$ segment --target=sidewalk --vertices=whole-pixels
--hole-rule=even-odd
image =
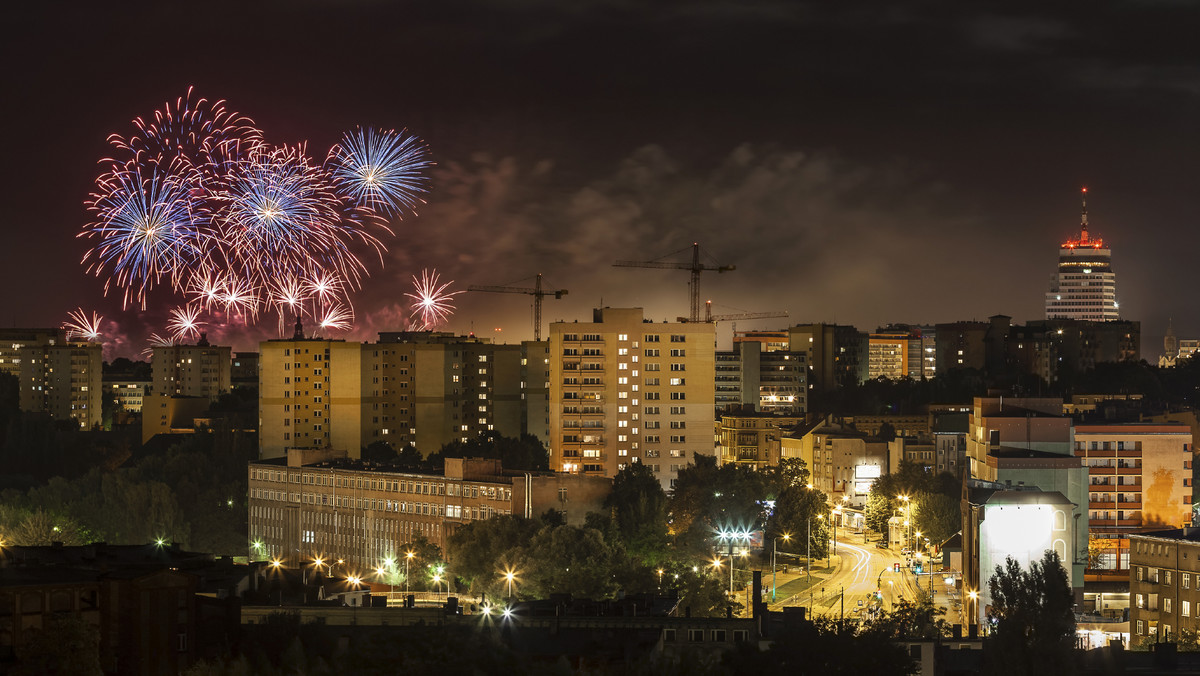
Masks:
[[[768,593],[767,600],[771,609],[776,610],[786,605],[809,605],[810,587],[815,594],[819,594],[823,585],[840,570],[843,558],[839,555],[834,555],[827,559],[818,559],[811,572],[811,584],[807,572],[778,573],[775,601],[772,602]],[[769,579],[763,581],[769,585]],[[821,565],[824,561],[828,565]]]

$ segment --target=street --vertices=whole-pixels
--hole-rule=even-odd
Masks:
[[[838,539],[835,553],[828,559],[815,559],[809,587],[807,573],[794,571],[778,575],[776,598],[770,605],[772,611],[788,606],[802,606],[810,608],[811,615],[824,615],[836,618],[861,619],[876,604],[889,611],[902,599],[914,600],[918,598],[918,585],[925,593],[929,592],[931,576],[914,574],[906,565],[909,558],[894,550],[878,548],[874,543],[864,543],[861,535],[852,534]],[[936,604],[946,610],[945,620],[953,623],[960,621],[958,609],[947,607],[954,604],[940,574],[934,574],[933,579]],[[880,602],[874,598],[876,589],[883,594]]]

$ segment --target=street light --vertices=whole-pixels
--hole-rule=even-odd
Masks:
[[[775,602],[777,589],[776,580],[776,564],[777,542],[780,537],[786,541],[784,542],[790,541],[790,534],[785,533],[781,536],[777,536],[773,538],[772,557],[772,602]]]
[[[657,569],[658,579],[658,590],[661,591],[662,583],[662,579],[664,572],[662,568]]]
[[[975,590],[968,591],[968,596],[971,602],[970,605],[970,616],[968,620],[968,626],[976,623],[976,612],[978,596],[978,592]]]
[[[414,557],[415,553],[409,550],[406,554],[405,564],[406,564],[405,580],[406,582],[406,598],[409,593],[410,589],[409,576],[409,565],[411,561]],[[389,558],[389,563],[391,561]]]
[[[507,584],[508,597],[511,602],[512,594],[512,588],[513,582],[515,578],[515,573],[511,570],[506,570],[505,577]]]

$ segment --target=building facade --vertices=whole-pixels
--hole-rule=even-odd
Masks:
[[[1101,238],[1093,238],[1089,235],[1085,188],[1083,192],[1083,204],[1079,237],[1065,241],[1059,249],[1058,268],[1050,283],[1050,288],[1045,297],[1046,319],[1071,319],[1100,322],[1120,320],[1115,277],[1111,264],[1112,253]]]
[[[722,414],[717,423],[717,439],[720,452],[719,460],[721,464],[738,463],[759,469],[778,465],[781,454],[781,440],[785,429],[803,422],[803,416],[787,415],[764,412],[760,413],[744,412]]]
[[[403,559],[403,546],[421,535],[444,550],[447,537],[460,525],[501,515],[515,515],[533,518],[551,509],[561,512],[569,524],[581,526],[588,511],[600,511],[612,485],[607,478],[553,473],[505,472],[497,460],[447,458],[444,473],[437,475],[366,464],[347,458],[344,452],[292,449],[285,458],[249,463],[249,528],[252,560],[282,560],[292,565],[317,558],[344,561],[348,571],[376,569],[383,561]]]
[[[790,352],[805,352],[810,370],[809,382],[811,387],[822,390],[832,390],[847,384],[861,384],[868,376],[868,334],[859,331],[853,326],[817,323],[792,326],[788,331]]]
[[[53,344],[25,345],[19,349],[20,406],[22,411],[47,413],[57,420],[74,419],[82,429],[90,429],[103,423],[102,406],[103,374],[102,345],[85,341]]]
[[[557,471],[611,477],[629,462],[642,462],[648,465],[666,488],[671,486],[678,471],[691,462],[696,452],[712,455],[715,396],[715,333],[713,323],[655,323],[644,320],[642,308],[603,308],[595,310],[592,322],[553,323],[549,327],[551,468]]]
[[[715,352],[715,402],[718,409],[749,406],[758,411],[785,414],[803,414],[807,408],[807,366],[805,353],[783,350],[763,351],[763,343],[755,341],[734,342],[733,350]]]
[[[1075,455],[1083,459],[1089,473],[1089,528],[1092,545],[1087,573],[1099,580],[1113,574],[1122,579],[1129,574],[1129,536],[1137,532],[1191,525],[1193,435],[1189,426],[1182,424],[1124,424],[1079,425],[1075,427]]]
[[[382,332],[377,344],[306,338],[299,331],[292,339],[263,341],[259,352],[260,458],[282,457],[289,448],[335,448],[358,458],[362,448],[375,442],[385,442],[397,449],[410,446],[427,456],[454,441],[465,442],[491,433],[516,438],[529,431],[546,436],[545,344],[497,345],[475,337],[431,332]]]
[[[1175,529],[1131,534],[1129,538],[1130,566],[1130,637],[1131,644],[1176,641],[1182,630],[1200,631],[1200,555],[1200,528],[1186,527]]]
[[[26,347],[63,345],[67,342],[66,330],[58,328],[0,328],[0,373],[6,373],[15,376],[20,376],[21,356],[21,350]]]
[[[215,401],[220,395],[229,391],[231,387],[231,347],[210,345],[202,338],[197,345],[157,346],[153,348],[151,364],[152,378],[151,389],[154,395],[200,397]]]

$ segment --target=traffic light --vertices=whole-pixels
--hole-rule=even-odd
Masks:
[[[899,562],[895,562],[893,565],[893,572],[898,573],[899,573],[901,568],[901,564]]]

